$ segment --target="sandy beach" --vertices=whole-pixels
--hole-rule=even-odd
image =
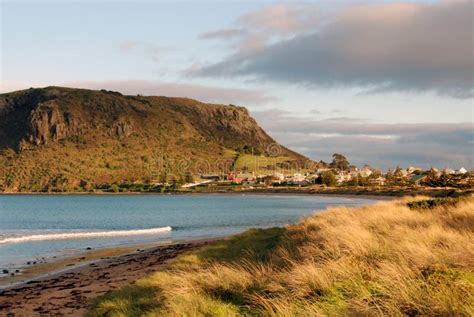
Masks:
[[[205,241],[187,242],[155,247],[117,256],[100,259],[66,270],[0,290],[0,316],[17,317],[44,316],[83,316],[92,301],[97,297],[107,292],[128,284],[165,266],[167,261],[187,251],[193,250],[213,242],[210,240]]]

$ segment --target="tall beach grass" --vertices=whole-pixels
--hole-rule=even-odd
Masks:
[[[88,316],[322,316],[360,315],[365,316],[439,315],[448,316],[474,316],[474,197],[447,203],[407,203],[425,199],[421,197],[404,199],[355,208],[336,207],[303,219],[297,224],[282,228],[251,230],[177,259],[167,269],[148,276],[127,287],[98,298]]]

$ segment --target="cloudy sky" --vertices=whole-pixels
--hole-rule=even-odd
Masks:
[[[425,167],[474,167],[474,5],[472,1],[292,1],[89,1],[1,1],[0,92],[6,92],[26,88],[53,85],[115,90],[131,94],[185,96],[205,101],[246,106],[266,130],[278,141],[314,159],[329,161],[333,152],[343,153],[356,165],[368,164],[382,168],[413,165]]]

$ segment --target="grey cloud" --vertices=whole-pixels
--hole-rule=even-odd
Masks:
[[[429,168],[432,166],[458,168],[462,166],[469,168],[474,167],[473,154],[470,146],[462,140],[448,142],[440,144],[431,143],[427,143],[422,139],[413,138],[409,141],[402,139],[380,139],[367,136],[350,136],[328,137],[313,135],[308,135],[299,133],[295,134],[281,133],[275,132],[270,134],[277,140],[283,144],[312,158],[318,160],[330,161],[332,153],[342,153],[348,157],[351,163],[361,166],[365,164],[369,164],[375,167],[385,168],[393,168],[399,165],[404,166],[416,165],[425,168]]]
[[[225,29],[208,32],[199,35],[199,38],[204,39],[226,39],[226,40],[237,37],[240,37],[249,33],[248,32],[247,30],[243,28],[232,28],[230,29]]]
[[[277,4],[264,7],[254,12],[252,12],[242,16],[238,19],[238,23],[245,26],[273,33],[291,33],[299,31],[303,31],[309,28],[317,26],[320,22],[320,10],[314,6],[302,6],[295,3],[292,7],[282,4]]]
[[[293,117],[290,113],[268,110],[252,112],[259,123],[279,142],[316,160],[330,160],[332,153],[340,152],[348,156],[351,162],[361,165],[368,163],[374,166],[385,168],[398,166],[419,165],[426,168],[431,166],[446,167],[457,167],[464,166],[468,168],[474,167],[474,156],[472,144],[474,137],[474,128],[472,123],[428,123],[394,124],[374,123],[369,121],[352,118],[340,118],[325,120],[309,120]]]
[[[473,124],[469,122],[463,123],[398,123],[394,124],[376,123],[364,119],[347,117],[335,117],[322,120],[308,120],[293,116],[290,112],[283,112],[277,109],[268,109],[270,110],[254,111],[253,114],[260,122],[270,130],[288,131],[302,133],[313,133],[317,134],[328,133],[348,135],[390,135],[409,136],[414,134],[427,135],[457,131],[462,132],[470,132],[469,136],[473,137],[474,129]]]
[[[260,79],[303,84],[315,87],[326,87],[343,86],[363,88],[372,93],[391,91],[428,91],[457,98],[470,98],[474,96],[473,2],[467,1],[452,1],[433,4],[381,4],[349,7],[327,17],[327,22],[317,26],[311,25],[293,37],[271,43],[258,50],[243,53],[238,50],[232,55],[220,62],[205,66],[194,73],[198,76],[235,76],[254,77]]]

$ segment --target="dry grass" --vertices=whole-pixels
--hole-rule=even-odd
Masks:
[[[432,209],[412,210],[406,206],[413,198],[356,208],[337,207],[304,219],[299,224],[288,227],[284,233],[274,231],[271,236],[263,236],[261,231],[259,240],[279,241],[275,244],[256,243],[262,248],[267,248],[268,255],[255,257],[255,248],[245,251],[243,245],[241,255],[219,260],[216,251],[211,258],[206,256],[206,250],[181,258],[169,269],[140,280],[133,287],[136,294],[142,294],[137,290],[144,290],[148,297],[153,293],[153,300],[142,307],[137,304],[144,296],[130,297],[130,290],[112,293],[98,301],[91,312],[90,316],[128,316],[137,315],[160,316],[233,316],[241,315],[264,316],[373,315],[377,316],[422,315],[474,315],[474,198],[470,197],[452,206],[438,206]],[[227,242],[228,249],[236,248],[232,239]],[[252,239],[238,240],[253,243]]]

